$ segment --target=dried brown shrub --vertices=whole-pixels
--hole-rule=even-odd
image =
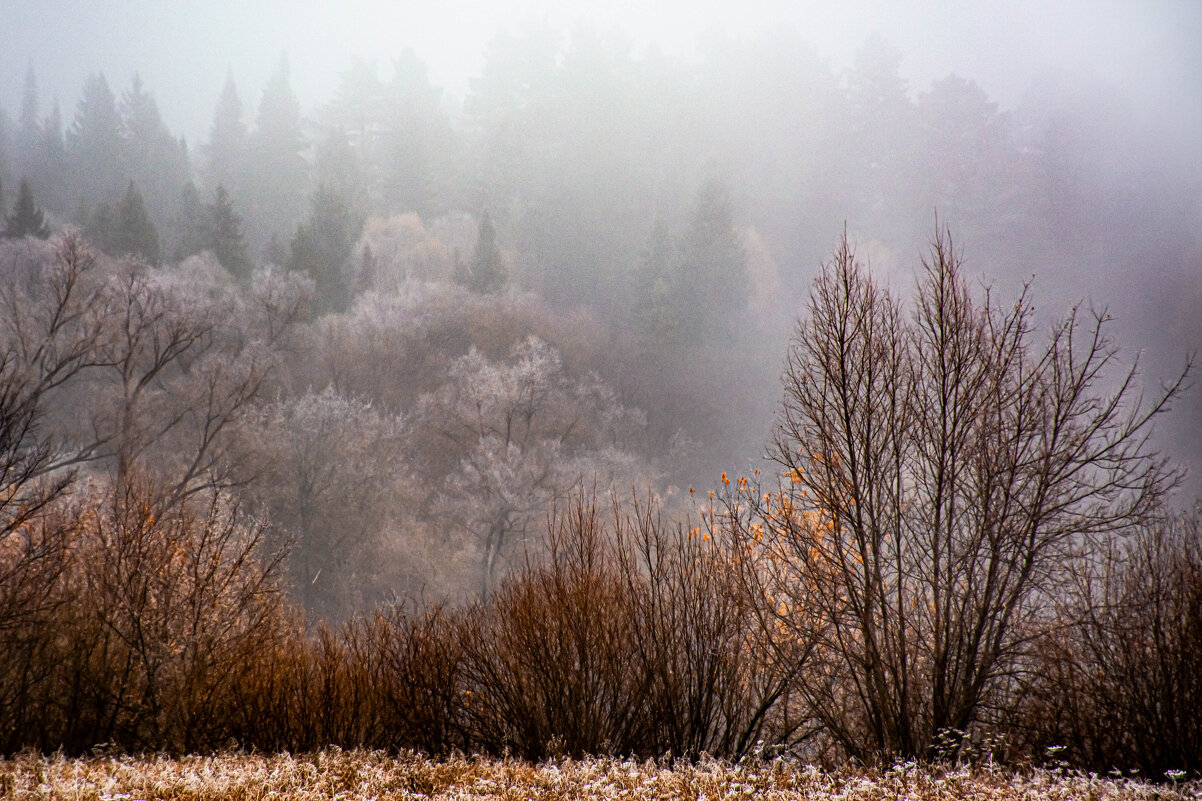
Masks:
[[[1165,777],[1167,771],[1183,770],[1194,776],[1202,774],[1202,625],[1202,519],[1197,511],[1142,526],[1128,537],[1109,544],[1079,571],[1077,591],[1066,601],[1062,627],[1048,634],[1036,652],[1036,682],[1019,726],[1035,748],[1061,747],[1059,757],[1071,764],[1097,770],[1136,770],[1155,781]]]

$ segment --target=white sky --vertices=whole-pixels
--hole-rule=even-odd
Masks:
[[[1003,107],[1012,107],[1037,73],[1055,67],[1093,71],[1132,95],[1166,107],[1187,108],[1192,121],[1202,103],[1202,0],[980,0],[959,2],[883,0],[513,0],[241,0],[0,0],[0,105],[15,116],[26,66],[32,63],[40,81],[44,114],[53,95],[60,99],[65,122],[70,122],[79,89],[89,72],[103,71],[117,94],[139,70],[172,129],[186,133],[193,142],[205,136],[226,71],[232,70],[250,119],[264,84],[285,50],[290,57],[294,88],[306,109],[326,99],[354,54],[378,61],[382,67],[408,46],[429,65],[433,82],[460,97],[482,65],[485,45],[503,26],[516,31],[531,19],[569,26],[582,21],[604,30],[620,27],[639,48],[653,42],[668,53],[692,54],[699,36],[716,30],[739,36],[788,24],[837,70],[845,67],[867,35],[878,31],[903,51],[903,74],[918,91],[951,71],[976,80]]]

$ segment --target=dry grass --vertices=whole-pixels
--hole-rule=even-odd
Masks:
[[[789,761],[747,761],[737,764],[712,760],[674,766],[609,759],[555,761],[537,765],[523,761],[459,757],[437,762],[415,754],[331,750],[303,756],[228,755],[208,757],[165,758],[101,757],[78,759],[24,755],[0,762],[0,799],[197,799],[348,799],[395,798],[566,799],[598,798],[649,799],[903,799],[1162,799],[1198,799],[1202,783],[1156,786],[1135,781],[1038,771],[1021,774],[978,769],[924,769],[907,762],[884,771],[825,772]]]

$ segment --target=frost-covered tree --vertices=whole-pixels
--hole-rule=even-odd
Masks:
[[[402,466],[404,425],[401,417],[328,387],[323,391],[275,401],[261,408],[246,434],[249,466],[256,475],[251,492],[269,510],[278,539],[292,544],[286,565],[298,598],[313,617],[339,617],[365,601],[380,601],[380,579],[388,580],[379,558],[390,509],[407,472]]]
[[[580,481],[608,481],[619,475],[630,479],[638,473],[637,459],[622,447],[642,423],[640,414],[622,407],[611,388],[595,375],[572,377],[564,367],[558,352],[545,342],[531,336],[515,345],[506,360],[492,361],[475,348],[452,364],[447,383],[439,390],[423,397],[418,407],[427,442],[458,458],[443,483],[435,514],[455,524],[467,537],[465,548],[479,560],[479,589],[488,594],[507,560],[520,557],[522,547],[539,547],[530,540],[550,502]]]

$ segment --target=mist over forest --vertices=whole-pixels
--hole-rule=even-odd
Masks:
[[[800,350],[821,319],[821,275],[872,276],[864,320],[875,320],[877,289],[897,300],[899,330],[922,332],[932,263],[956,262],[949,279],[988,310],[979,338],[1011,326],[1035,343],[1065,335],[1064,319],[1094,319],[1120,348],[1083,381],[1136,418],[1176,382],[1202,341],[1202,130],[1197,52],[1172,51],[1148,73],[1178,82],[1145,95],[1090,63],[1036,69],[1001,102],[971,72],[949,71],[918,83],[905,76],[908,54],[884,31],[859,36],[837,67],[801,25],[706,33],[687,51],[640,41],[617,26],[526,17],[489,30],[462,85],[449,92],[411,44],[381,57],[344,52],[321,81],[301,82],[331,56],[253,49],[235,32],[226,67],[187,74],[187,110],[162,87],[182,85],[160,56],[135,65],[91,42],[80,65],[3,17],[43,31],[27,4],[0,2],[0,48],[7,71],[0,95],[0,358],[6,487],[0,531],[9,538],[74,514],[96,523],[95,561],[74,579],[95,588],[115,548],[102,531],[203,528],[221,560],[266,560],[253,578],[235,570],[214,603],[260,610],[270,578],[303,627],[342,623],[381,609],[481,602],[574,541],[562,528],[588,496],[605,508],[611,492],[719,541],[713,495],[779,474],[786,487],[805,472],[786,436],[805,390]],[[1117,444],[1084,467],[1103,489],[1062,506],[1109,535],[1162,501],[1166,516],[1191,507],[1202,484],[1202,396],[1182,385],[1145,425],[1098,417]],[[56,613],[71,604],[37,583],[36,536],[25,534],[25,580],[0,579],[14,627],[34,608]],[[816,730],[851,755],[860,723],[822,720]],[[935,728],[880,743],[882,749],[920,752]],[[1193,27],[1199,15],[1162,3],[1153,18]],[[730,736],[680,747],[738,752]],[[1126,463],[1159,453],[1171,461],[1124,474]],[[152,12],[148,30],[192,23]],[[73,570],[67,547],[47,587]],[[101,35],[117,18],[89,10]],[[726,511],[736,529],[746,507],[732,501]],[[805,464],[841,470],[818,451]],[[62,84],[73,68],[86,74],[77,87]],[[83,748],[92,732],[60,735]],[[976,724],[977,707],[948,725]],[[6,733],[5,749],[30,742]]]

